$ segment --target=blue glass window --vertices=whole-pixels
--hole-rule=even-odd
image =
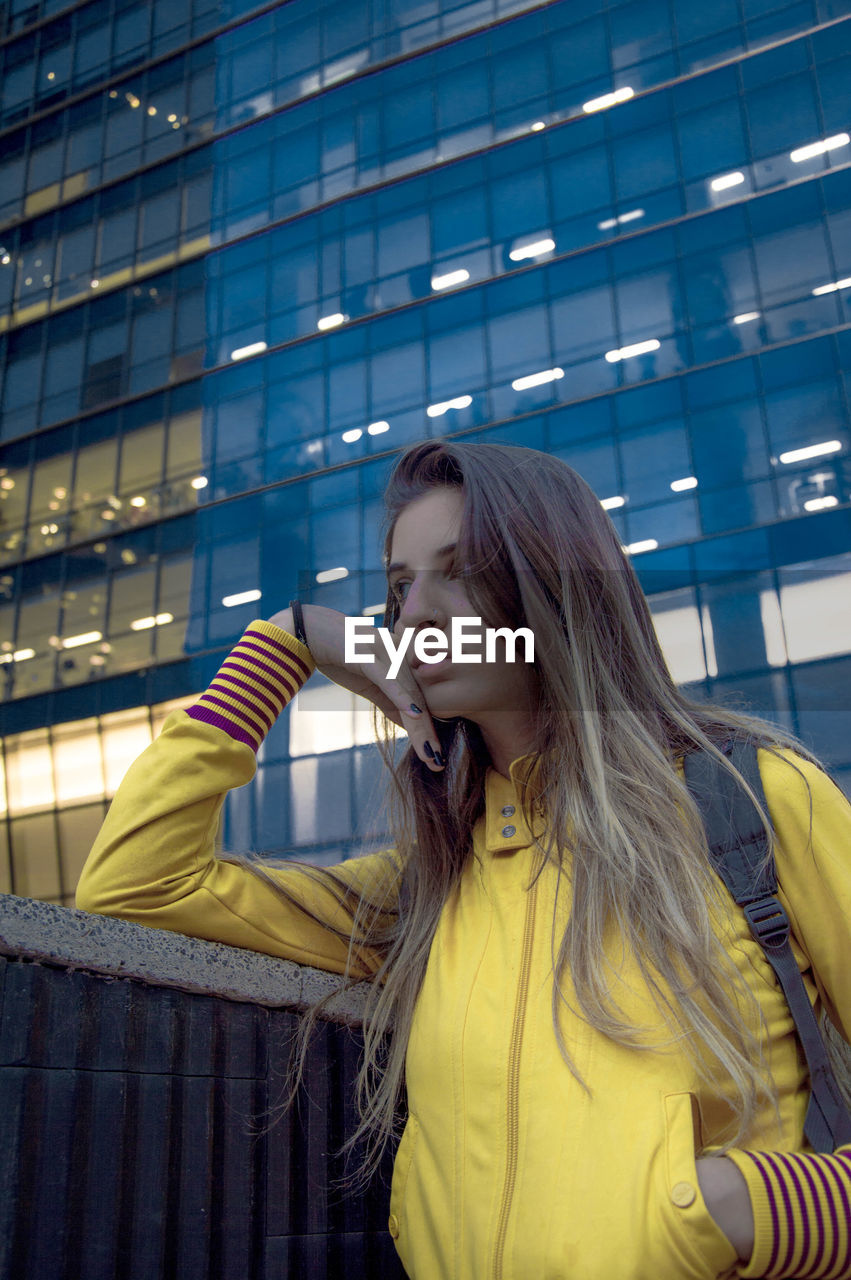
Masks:
[[[622,201],[631,200],[645,193],[673,185],[678,181],[675,145],[670,121],[636,133],[614,139],[612,145],[612,160],[614,164],[617,198]]]
[[[762,415],[758,402],[744,400],[691,414],[689,422],[694,470],[701,489],[714,488],[747,478],[764,476],[769,472],[767,443]]]
[[[677,123],[683,176],[687,182],[709,175],[723,174],[748,163],[749,158],[739,101],[735,99],[717,102],[698,111],[679,116]]]

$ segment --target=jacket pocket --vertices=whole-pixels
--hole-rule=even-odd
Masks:
[[[697,1098],[691,1093],[678,1093],[665,1096],[666,1216],[672,1227],[675,1242],[682,1250],[683,1274],[705,1277],[712,1280],[735,1276],[738,1268],[738,1252],[711,1215],[702,1196],[697,1178],[696,1152],[699,1145],[700,1119]]]
[[[406,1189],[419,1131],[418,1123],[413,1115],[409,1114],[396,1154],[392,1177],[388,1229],[394,1241],[398,1241],[402,1227]]]

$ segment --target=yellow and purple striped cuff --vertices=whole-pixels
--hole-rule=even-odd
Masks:
[[[315,670],[315,664],[307,648],[293,636],[271,623],[258,619],[251,623],[221,666],[208,688],[187,711],[189,717],[219,727],[235,740],[246,743],[256,752],[277,717]]]
[[[754,1215],[754,1249],[748,1264],[737,1273],[743,1280],[794,1277],[804,1280],[847,1280],[851,1277],[851,1146],[843,1146],[832,1154],[814,1154],[733,1150],[725,1153],[741,1171],[747,1183]]]

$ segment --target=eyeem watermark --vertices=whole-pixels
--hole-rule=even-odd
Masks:
[[[446,636],[437,627],[426,627],[420,630],[410,627],[404,629],[397,644],[389,628],[378,627],[377,632],[390,659],[388,675],[391,679],[396,677],[413,639],[413,651],[419,662],[433,665],[448,655],[453,663],[467,663],[496,662],[496,640],[501,637],[505,642],[505,660],[514,663],[518,638],[524,640],[524,662],[534,662],[534,635],[531,629],[522,627],[514,631],[508,628],[484,628],[484,654],[468,652],[464,645],[476,643],[481,647],[482,618],[478,617],[456,617],[451,620],[451,643],[447,644]],[[374,661],[375,619],[346,616],[345,621],[345,663]],[[360,645],[370,645],[368,652]]]

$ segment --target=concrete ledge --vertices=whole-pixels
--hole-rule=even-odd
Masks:
[[[325,1018],[352,1026],[360,1024],[367,985],[363,983],[341,992],[342,980],[339,976],[245,949],[198,939],[105,916],[12,895],[0,894],[0,954],[76,970],[110,975],[246,1003],[301,1010],[322,997],[338,992],[326,1008]]]

